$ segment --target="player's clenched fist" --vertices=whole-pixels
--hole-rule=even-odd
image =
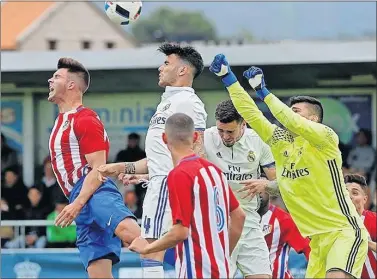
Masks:
[[[262,100],[270,93],[267,89],[266,86],[262,69],[261,69],[257,67],[253,66],[246,70],[243,74],[243,75],[248,81],[251,87],[255,90],[258,97]]]
[[[216,55],[211,65],[210,66],[209,70],[219,76],[223,76],[231,72],[229,64],[224,54],[220,54]]]
[[[223,83],[226,87],[230,86],[234,83],[238,81],[237,80],[235,76],[231,70],[229,63],[226,58],[224,54],[219,54],[214,57],[214,59],[209,68],[210,71],[214,73],[218,76],[222,77],[222,81]]]

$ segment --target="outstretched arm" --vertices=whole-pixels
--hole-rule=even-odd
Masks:
[[[102,165],[98,167],[99,178],[102,182],[107,176],[117,176],[121,173],[128,174],[148,174],[147,159],[145,158],[135,162],[123,162],[107,164]]]
[[[334,131],[328,127],[320,123],[315,122],[305,118],[296,113],[290,108],[271,93],[267,89],[265,84],[263,72],[260,68],[252,67],[244,72],[244,76],[248,79],[249,83],[254,90],[256,90],[256,95],[265,102],[276,119],[286,128],[294,134],[301,136],[314,145],[319,146],[330,145],[338,147],[338,137]]]
[[[276,126],[269,121],[258,108],[254,101],[244,89],[237,80],[236,82],[231,85],[227,87],[230,97],[235,107],[240,114],[251,127],[261,137],[264,142],[267,142],[272,136]]]
[[[221,77],[222,81],[229,93],[231,99],[235,107],[240,114],[251,127],[256,131],[263,141],[267,142],[272,136],[276,127],[276,126],[269,122],[264,116],[257,106],[254,101],[239,83],[237,79],[231,70],[228,62],[223,54],[218,54],[214,59],[210,67],[210,71]]]

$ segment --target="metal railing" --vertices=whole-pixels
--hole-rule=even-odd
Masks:
[[[13,239],[18,238],[22,236],[24,240],[26,236],[26,227],[35,226],[40,226],[45,227],[50,226],[54,226],[54,220],[1,220],[0,223],[0,227],[12,227],[14,228]],[[21,241],[22,245],[21,249],[26,247],[25,241]],[[141,219],[136,220],[140,226],[141,224]],[[69,226],[75,226],[75,222],[74,222]]]

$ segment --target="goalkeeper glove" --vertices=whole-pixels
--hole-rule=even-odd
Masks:
[[[263,71],[260,68],[252,66],[247,70],[243,73],[243,75],[248,81],[251,87],[256,91],[256,95],[263,101],[266,96],[270,93],[266,87]]]
[[[218,76],[222,77],[222,81],[225,86],[228,87],[238,81],[236,77],[231,70],[230,66],[227,60],[226,59],[225,55],[221,54],[219,54],[215,56],[215,57],[209,68],[210,71],[214,73]]]

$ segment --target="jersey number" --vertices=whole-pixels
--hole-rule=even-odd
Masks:
[[[224,211],[220,204],[219,193],[218,188],[216,185],[214,188],[214,199],[216,206],[215,211],[216,209],[216,213],[217,227],[218,232],[220,232],[224,229],[225,221]]]

